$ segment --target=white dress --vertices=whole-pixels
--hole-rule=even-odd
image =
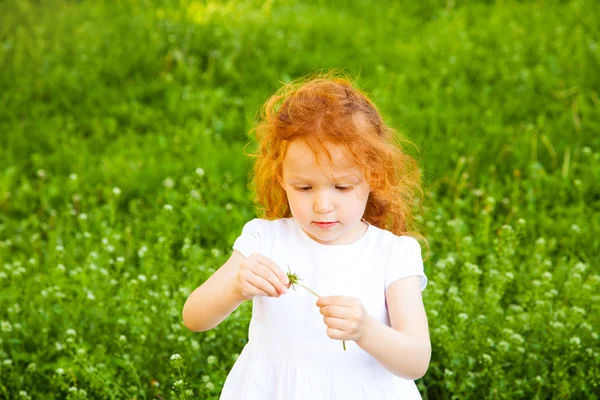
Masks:
[[[372,399],[376,400],[421,399],[415,383],[392,374],[352,341],[346,341],[347,352],[343,350],[342,342],[327,337],[325,324],[316,304],[317,298],[301,286],[277,298],[257,296],[253,300],[252,316],[249,328],[249,340],[226,379],[220,400],[353,400]],[[341,295],[359,298],[369,315],[390,326],[385,300],[385,289],[393,282],[406,276],[420,276],[422,290],[427,285],[427,279],[424,273],[419,243],[413,238],[404,236],[400,237],[371,225],[363,237],[354,243],[343,245],[323,245],[311,239],[299,226],[292,217],[273,221],[255,219],[247,223],[233,247],[246,257],[258,253],[268,257],[287,272],[288,267],[302,279],[302,283],[321,296]]]

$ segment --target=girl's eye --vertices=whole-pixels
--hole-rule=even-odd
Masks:
[[[308,191],[312,188],[309,186],[296,186],[296,190],[303,192]]]
[[[353,189],[353,186],[336,186],[336,189],[343,192],[349,191]]]

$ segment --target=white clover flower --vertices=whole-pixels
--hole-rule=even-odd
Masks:
[[[203,168],[202,168],[199,167],[195,169],[195,172],[199,177],[203,177],[205,174],[205,172]]]
[[[194,189],[189,192],[190,196],[196,200],[200,200],[201,199],[201,195],[198,191]]]
[[[177,354],[173,354],[170,358],[171,361],[181,360],[182,359],[181,355],[176,353]]]
[[[209,364],[214,364],[217,360],[218,359],[214,356],[212,355],[207,358],[208,365]]]
[[[114,195],[119,196],[121,193],[121,189],[118,187],[114,187],[113,190],[112,189]]]
[[[525,219],[521,218],[519,218],[517,222],[520,225],[525,225],[526,223]]]
[[[201,378],[204,383],[208,382],[210,381],[210,377],[207,375],[203,375],[202,378]]]
[[[57,245],[55,248],[57,252],[62,252],[64,251],[64,247],[61,245]]]
[[[571,337],[570,339],[570,343],[573,344],[578,347],[581,345],[581,339],[578,337]]]
[[[483,354],[482,356],[485,362],[491,363],[492,361],[492,357],[488,354]]]
[[[72,392],[76,392],[79,390],[75,387],[73,386],[69,388],[68,391],[74,393]]]
[[[12,365],[13,361],[10,359],[6,359],[3,361],[3,365],[8,366],[6,367],[10,367]]]
[[[28,393],[26,391],[22,390],[19,391],[19,396],[24,397],[28,397]]]
[[[123,263],[124,261],[124,257],[120,256],[116,258],[116,261],[119,263]]]
[[[42,169],[38,169],[36,172],[36,173],[38,177],[43,179],[46,178],[46,171]]]
[[[582,315],[586,315],[586,310],[580,307],[574,306],[571,308],[574,312],[581,314]]]
[[[454,372],[452,370],[446,369],[444,371],[444,375],[449,376],[455,375],[454,374]]]
[[[73,329],[68,329],[66,332],[66,334],[70,336],[74,336],[76,335],[76,331]]]
[[[542,277],[546,280],[551,280],[552,278],[552,273],[548,272],[544,272],[542,275]]]
[[[55,345],[56,350],[58,351],[62,351],[64,349],[64,345],[62,343],[58,342],[56,342]]]
[[[511,338],[515,341],[521,344],[523,344],[525,342],[524,338],[520,335],[516,333],[515,333],[511,335]]]
[[[179,386],[183,385],[183,380],[179,379],[180,380],[175,381],[173,385],[174,386]]]
[[[140,275],[142,274],[138,275],[138,277],[137,277],[139,281],[144,282],[148,281],[147,280],[146,276],[144,275]]]
[[[120,335],[118,339],[121,342],[126,342],[127,340],[126,336],[124,335]]]
[[[88,215],[86,213],[83,213],[79,214],[78,218],[81,220],[86,220],[88,219]]]
[[[510,345],[505,341],[500,341],[498,344],[498,346],[501,350],[506,351],[510,348]]]
[[[571,226],[571,230],[572,230],[577,233],[580,233],[581,229],[577,224],[572,224]]]
[[[66,269],[64,265],[62,264],[58,264],[56,268],[58,270],[62,272],[65,272]]]
[[[561,329],[561,331],[564,327],[564,324],[560,322],[556,321],[553,321],[549,323],[553,328],[557,329]]]
[[[513,280],[514,278],[514,274],[511,272],[506,272],[505,275],[506,278],[510,280]]]
[[[533,286],[539,287],[540,285],[541,287],[542,282],[538,280],[533,280],[532,282]]]
[[[13,328],[12,324],[8,321],[2,321],[1,324],[1,330],[4,332],[12,332]]]
[[[214,384],[211,382],[207,382],[205,385],[208,390],[210,390],[214,389]]]
[[[467,320],[469,318],[467,314],[465,313],[460,313],[458,316],[459,318],[463,320]]]
[[[87,299],[93,301],[96,299],[94,294],[92,293],[94,292],[88,291],[87,294]]]
[[[172,188],[175,186],[175,182],[172,177],[168,177],[163,180],[162,185],[167,188]]]
[[[587,265],[585,263],[579,262],[574,266],[574,268],[575,270],[580,273],[584,273],[587,269]]]
[[[227,203],[225,206],[225,208],[228,212],[229,211],[233,209],[233,205],[231,203]]]
[[[172,205],[168,204],[165,204],[163,207],[164,209],[168,211],[172,211],[173,209]]]

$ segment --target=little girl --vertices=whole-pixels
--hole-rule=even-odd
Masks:
[[[421,399],[414,380],[423,376],[428,368],[431,352],[427,321],[421,294],[427,283],[419,243],[412,237],[404,235],[411,227],[414,198],[420,191],[420,176],[414,159],[404,153],[394,140],[395,132],[385,125],[372,102],[346,79],[330,75],[324,75],[294,82],[284,87],[264,104],[261,121],[254,130],[259,142],[253,176],[257,203],[264,208],[264,218],[248,222],[233,246],[233,253],[227,262],[189,296],[183,310],[184,324],[193,331],[204,331],[214,328],[246,300],[253,300],[253,313],[249,329],[249,339],[227,378],[221,394],[221,400]]]

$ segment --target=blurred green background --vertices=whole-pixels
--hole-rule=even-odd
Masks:
[[[246,181],[250,163],[243,152],[259,106],[283,83],[318,70],[345,69],[379,106],[387,121],[417,144],[425,181],[425,214],[420,223],[432,249],[425,268],[431,282],[424,293],[434,352],[428,374],[417,383],[424,399],[599,398],[600,388],[600,73],[600,7],[597,1],[430,1],[426,2],[324,1],[27,1],[0,1],[0,398],[92,399],[217,398],[226,375],[245,342],[251,307],[248,302],[212,332],[187,332],[180,318],[185,298],[224,262],[244,223],[256,215]]]

